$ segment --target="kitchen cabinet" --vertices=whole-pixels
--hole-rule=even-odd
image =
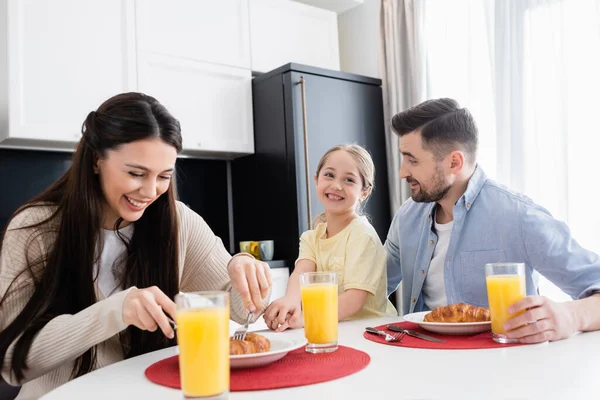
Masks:
[[[339,14],[343,13],[353,8],[360,6],[364,4],[364,0],[293,0],[298,2],[333,11]],[[373,1],[369,0],[367,1]]]
[[[81,137],[81,126],[89,112],[114,95],[130,91],[140,91],[156,97],[181,122],[184,141],[183,156],[231,159],[254,153],[251,72],[265,72],[279,65],[294,61],[335,70],[339,69],[337,16],[335,12],[287,0],[176,0],[167,2],[159,0],[107,0],[100,2],[84,2],[76,0],[2,0],[0,4],[0,58],[8,61],[0,64],[0,147],[72,151]]]
[[[271,268],[272,284],[273,282],[272,288],[271,301],[278,299],[284,296],[286,291],[287,285],[289,278],[289,268],[286,267],[282,268]]]
[[[0,58],[7,61],[0,64],[0,147],[50,148],[64,150],[72,150],[81,137],[81,126],[90,111],[94,110],[105,100],[118,93],[134,90],[136,79],[133,0],[104,0],[100,2],[83,2],[79,0],[54,0],[50,2],[27,0],[7,0],[0,3]]]
[[[250,39],[248,9],[248,0],[221,0],[217,1],[201,0],[136,0],[137,45],[139,51],[147,52],[236,67],[250,69]]]
[[[310,65],[339,71],[339,51],[337,21],[337,13],[292,1],[274,0],[249,0],[250,30],[252,65],[253,71],[266,72],[286,63],[292,62]]]
[[[138,59],[138,68],[139,90],[155,97],[180,121],[182,130],[184,155],[197,156],[217,156],[221,158],[233,158],[241,155],[253,153],[254,147],[252,116],[251,74],[249,70],[196,61],[187,59],[141,52]]]

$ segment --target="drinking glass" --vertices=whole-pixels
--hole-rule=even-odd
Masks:
[[[522,263],[487,263],[485,267],[486,281],[491,318],[493,340],[499,343],[515,343],[519,340],[507,338],[503,325],[507,320],[521,314],[508,314],[508,308],[514,303],[526,296],[525,265]]]
[[[218,399],[227,398],[229,393],[230,373],[229,344],[229,324],[230,312],[228,292],[215,291],[217,292],[203,292],[181,293],[175,296],[175,302],[177,306],[176,318],[177,328],[177,339],[180,351],[179,358],[181,385],[185,398]]]
[[[305,334],[308,344],[305,351],[312,353],[324,353],[334,351],[338,349],[338,296],[337,273],[333,272],[309,272],[300,274],[300,281]]]

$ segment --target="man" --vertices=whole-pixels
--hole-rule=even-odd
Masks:
[[[412,196],[401,207],[394,217],[385,245],[388,252],[388,295],[402,283],[403,313],[409,313],[432,309],[441,305],[463,302],[479,306],[488,306],[484,267],[488,262],[521,262],[526,264],[527,296],[510,307],[509,312],[527,311],[506,322],[507,337],[525,343],[532,343],[566,338],[576,331],[600,330],[600,257],[578,245],[565,224],[553,218],[550,213],[523,195],[515,193],[488,179],[476,160],[478,137],[477,127],[469,111],[450,98],[427,101],[395,115],[392,119],[392,128],[399,137],[399,148],[403,158],[399,174],[410,186]],[[576,300],[566,303],[557,303],[538,295],[535,281],[538,271]]]

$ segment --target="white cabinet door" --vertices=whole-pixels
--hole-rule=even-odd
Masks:
[[[278,299],[284,296],[286,291],[287,285],[289,278],[289,268],[271,268],[272,284],[272,288],[271,301]]]
[[[143,51],[250,69],[250,61],[248,15],[248,0],[136,0],[136,17],[138,40],[138,49]]]
[[[214,152],[222,152],[219,156],[225,158],[254,153],[254,144],[252,118],[251,72],[248,70],[154,54],[138,53],[138,79],[140,91],[156,97],[181,123],[184,151],[189,154],[210,155]]]
[[[252,67],[254,71],[266,72],[289,62],[293,62],[335,70],[339,70],[339,51],[337,21],[337,13],[286,0],[250,0],[250,28]]]
[[[65,148],[73,147],[80,137],[82,123],[90,112],[111,96],[135,89],[135,47],[133,23],[133,0],[107,0],[97,1],[63,0],[42,1],[26,0],[7,0],[6,5],[8,72],[8,108],[9,129],[1,134],[2,144],[17,145],[21,142],[54,141],[63,142]]]

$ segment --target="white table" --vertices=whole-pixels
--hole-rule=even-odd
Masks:
[[[398,317],[340,323],[339,343],[365,351],[371,356],[371,362],[365,369],[343,378],[318,384],[277,390],[230,393],[230,399],[273,399],[280,400],[303,399],[354,399],[370,395],[385,394],[388,399],[513,399],[595,399],[600,397],[600,332],[578,334],[566,340],[556,342],[496,349],[464,350],[440,350],[405,348],[380,344],[367,340],[363,336],[364,327],[399,321]],[[44,396],[43,400],[66,399],[169,399],[183,399],[182,392],[148,382],[144,374],[145,369],[155,362],[178,353],[176,346],[123,361],[95,371],[69,382]],[[304,335],[301,329],[281,333],[281,335]]]

